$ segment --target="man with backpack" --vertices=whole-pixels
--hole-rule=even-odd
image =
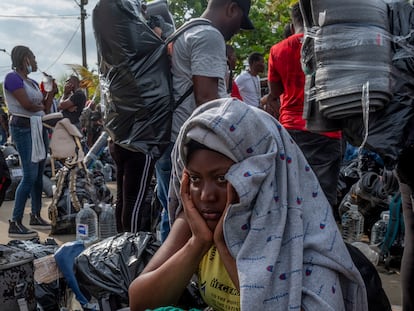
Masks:
[[[167,207],[168,203],[168,194],[171,169],[171,161],[170,154],[179,131],[181,127],[196,107],[212,100],[228,96],[226,88],[225,78],[227,69],[227,63],[225,42],[242,29],[248,30],[254,28],[248,16],[251,4],[251,0],[210,0],[207,7],[200,18],[192,20],[188,23],[195,23],[201,20],[206,22],[202,25],[195,25],[187,30],[177,38],[172,47],[172,82],[174,98],[176,102],[176,106],[173,113],[172,125],[171,142],[161,157],[156,163],[157,194],[164,210],[161,225],[161,238],[165,239],[169,231]],[[177,101],[182,101],[178,105]]]

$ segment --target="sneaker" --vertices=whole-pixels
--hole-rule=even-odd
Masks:
[[[30,214],[30,223],[29,223],[32,228],[39,229],[51,229],[51,224],[46,221],[42,219],[40,215],[36,215]]]
[[[9,227],[8,234],[9,238],[28,239],[34,238],[38,237],[38,233],[27,228],[19,221],[10,221],[9,219]]]

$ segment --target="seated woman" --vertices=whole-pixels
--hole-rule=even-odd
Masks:
[[[174,218],[170,234],[139,277],[129,287],[130,307],[132,311],[175,305],[195,272],[198,276],[200,292],[205,302],[215,310],[367,310],[366,292],[363,281],[346,248],[332,214],[330,206],[315,176],[298,147],[278,121],[262,110],[251,107],[235,99],[219,99],[198,107],[182,127],[173,152],[173,174],[170,192],[170,217]]]

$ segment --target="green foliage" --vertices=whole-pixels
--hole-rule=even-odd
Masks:
[[[256,28],[251,31],[242,31],[233,37],[229,43],[235,48],[236,54],[239,60],[236,71],[241,72],[243,65],[243,60],[246,60],[249,54],[253,52],[258,52],[263,53],[267,61],[269,52],[272,45],[282,40],[283,36],[283,30],[286,24],[290,23],[290,7],[297,1],[287,0],[252,0],[252,4],[249,16]],[[191,18],[200,16],[203,12],[207,5],[208,0],[170,0],[169,5],[177,27],[178,27]]]

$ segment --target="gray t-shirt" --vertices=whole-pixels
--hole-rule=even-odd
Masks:
[[[218,92],[220,97],[228,97],[224,79],[227,67],[227,62],[225,50],[225,41],[223,36],[215,27],[208,25],[198,25],[189,29],[176,40],[173,45],[172,62],[173,87],[174,97],[176,101],[192,86],[192,77],[194,75],[219,78],[219,88]],[[194,95],[192,92],[176,109],[173,114],[171,141],[174,142],[181,127],[196,107]]]

